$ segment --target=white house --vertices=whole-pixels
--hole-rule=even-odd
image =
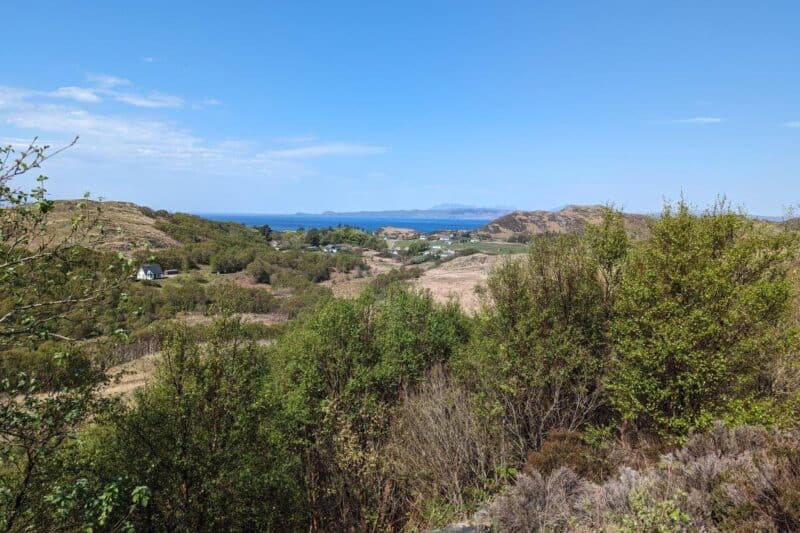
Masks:
[[[158,264],[146,264],[139,267],[136,276],[136,280],[151,280],[163,278],[164,276],[161,266]]]

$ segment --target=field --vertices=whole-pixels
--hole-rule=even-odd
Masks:
[[[443,249],[457,251],[467,249],[475,249],[482,253],[490,255],[499,255],[524,253],[527,248],[527,244],[515,243],[510,243],[498,241],[483,241],[475,243],[449,243],[442,241],[432,241],[422,241],[427,242],[432,246],[441,246]],[[394,246],[401,249],[407,247],[413,242],[420,242],[416,240],[397,240],[395,241],[389,241],[389,246]]]

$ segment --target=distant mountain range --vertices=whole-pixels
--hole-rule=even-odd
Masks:
[[[398,218],[459,219],[483,219],[490,220],[501,217],[513,211],[513,208],[505,207],[481,207],[457,204],[440,204],[427,209],[397,210],[371,211],[342,212],[326,211],[320,214],[327,216],[346,216]],[[296,213],[301,216],[308,213]]]

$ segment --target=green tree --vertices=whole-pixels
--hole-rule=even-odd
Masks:
[[[613,326],[615,371],[608,383],[612,402],[624,422],[640,429],[681,436],[696,428],[707,428],[715,418],[746,410],[767,394],[765,375],[770,359],[785,341],[783,326],[790,308],[791,285],[787,275],[787,261],[796,246],[791,235],[776,228],[755,222],[733,212],[722,202],[700,215],[693,214],[687,204],[682,201],[674,207],[667,205],[659,218],[651,224],[651,238],[633,249],[625,263],[621,281],[614,304],[615,317]]]
[[[303,518],[300,466],[289,447],[291,441],[282,423],[280,405],[261,394],[264,381],[270,374],[268,362],[257,342],[250,339],[239,321],[222,319],[216,322],[205,335],[209,341],[201,346],[197,335],[184,326],[169,327],[161,333],[162,359],[154,383],[136,394],[133,406],[112,420],[113,437],[104,441],[102,446],[113,448],[106,470],[148,486],[153,494],[148,508],[131,516],[132,523],[145,530],[218,531],[270,531],[299,529]]]
[[[389,426],[403,390],[414,386],[435,365],[447,362],[468,333],[464,319],[457,307],[436,305],[430,297],[393,285],[382,299],[367,291],[357,300],[329,300],[289,330],[275,346],[273,356],[275,377],[268,394],[283,403],[291,421],[288,425],[296,429],[297,449],[305,469],[307,504],[312,514],[311,527],[318,530],[381,529],[397,526],[398,508],[402,502],[395,492],[396,485],[384,465]]]
[[[478,319],[475,334],[458,359],[457,373],[475,395],[479,406],[496,426],[499,435],[508,435],[516,459],[521,460],[529,449],[537,449],[549,429],[556,427],[576,429],[599,418],[605,397],[601,386],[609,358],[608,321],[604,308],[604,295],[598,274],[598,263],[586,238],[578,234],[535,238],[525,259],[507,263],[492,271],[487,284],[491,304],[486,314]]]
[[[108,262],[99,269],[85,249],[104,231],[99,222],[98,210],[83,202],[76,203],[69,230],[59,233],[47,222],[55,204],[46,198],[45,175],[37,176],[37,187],[29,191],[17,187],[14,179],[39,169],[43,163],[56,153],[35,141],[19,152],[10,146],[0,147],[0,353],[13,347],[17,355],[26,351],[32,354],[45,342],[55,339],[65,342],[63,351],[52,353],[55,364],[68,359],[74,331],[82,332],[74,323],[92,319],[99,302],[124,286],[130,265],[122,261]],[[66,490],[64,483],[77,487],[80,480],[68,479],[55,486],[52,465],[57,454],[76,437],[79,427],[99,410],[102,403],[95,396],[95,376],[91,372],[64,377],[61,386],[47,394],[41,394],[38,382],[23,371],[16,376],[4,376],[0,383],[0,519],[6,531],[25,530],[46,516],[55,521],[65,502],[53,496],[56,490]],[[105,523],[104,510],[115,503],[104,497],[102,488],[99,492],[76,491],[71,505],[84,508],[82,525]]]

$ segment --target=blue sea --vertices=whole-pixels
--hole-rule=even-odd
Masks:
[[[195,213],[210,220],[235,222],[250,226],[258,226],[267,224],[274,230],[289,230],[331,227],[342,225],[358,227],[366,231],[374,231],[381,227],[390,226],[408,228],[421,232],[430,232],[442,230],[470,230],[479,228],[490,222],[490,219],[425,218],[405,217],[390,217],[355,215],[294,214],[290,215],[250,214],[221,214]]]

